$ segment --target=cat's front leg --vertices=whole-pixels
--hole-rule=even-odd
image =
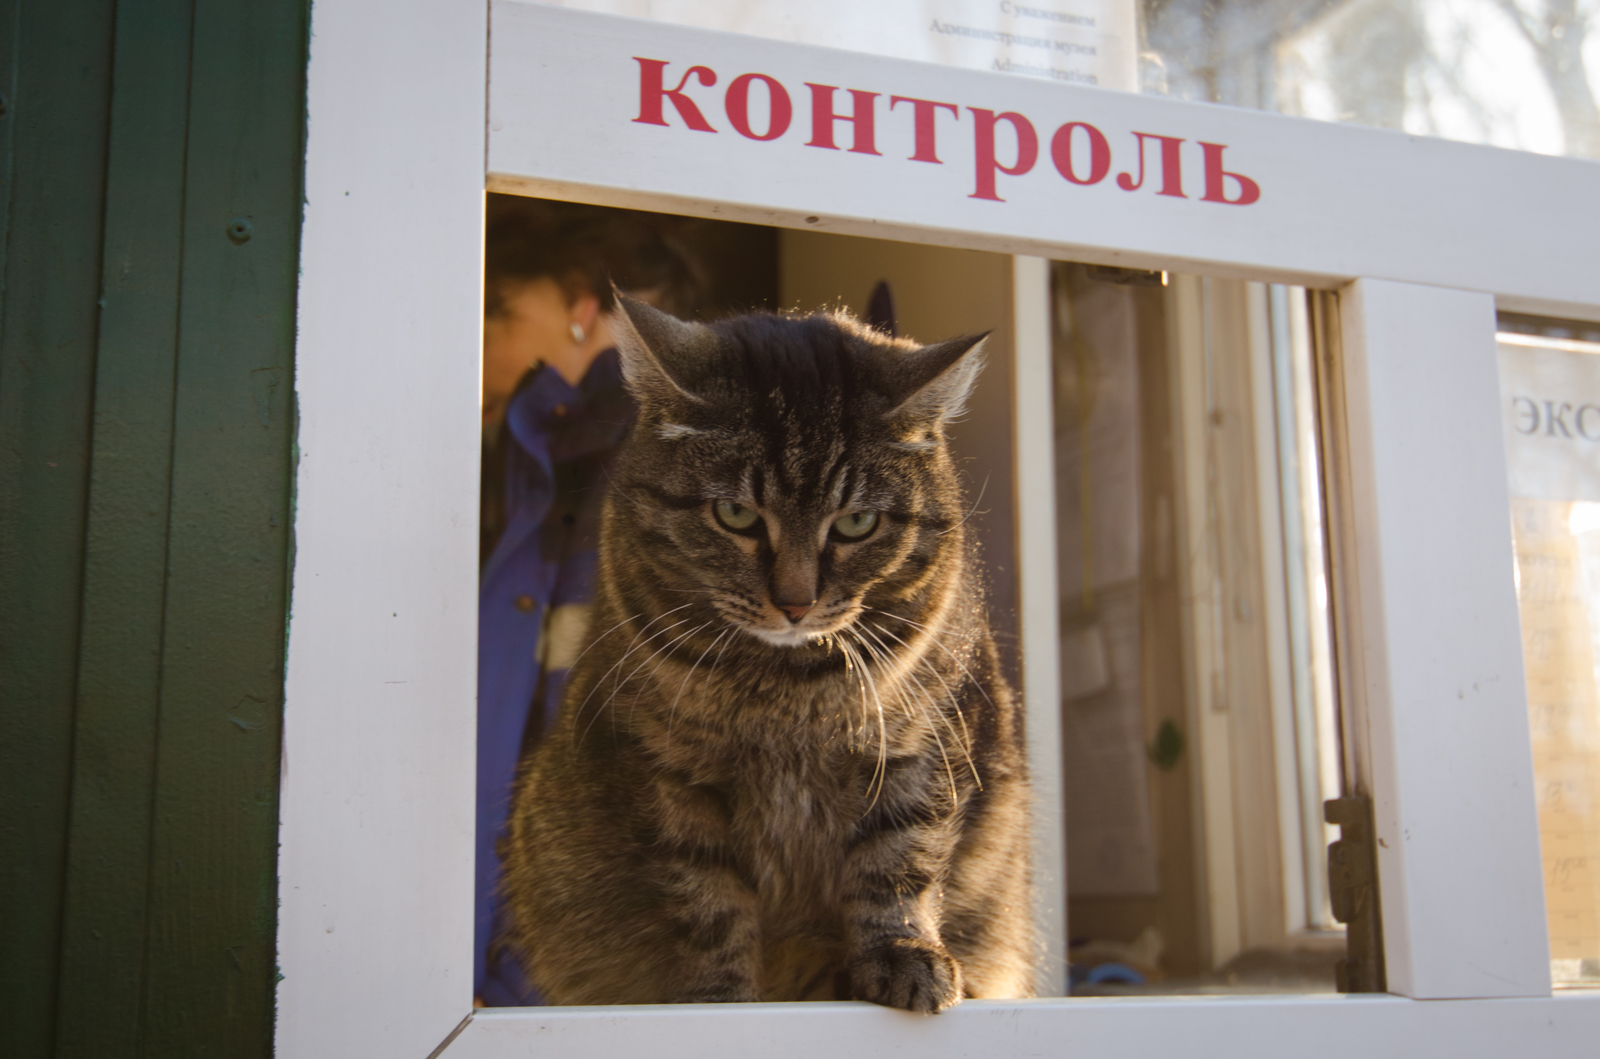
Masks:
[[[726,799],[714,789],[664,776],[655,781],[655,807],[661,839],[655,850],[654,864],[674,927],[678,977],[672,997],[674,1003],[749,1002],[759,1000],[760,939],[757,897],[729,842],[730,816]]]
[[[863,822],[847,864],[849,884],[845,896],[849,978],[854,998],[912,1011],[932,1013],[944,1010],[962,999],[962,970],[940,939],[942,883],[952,844],[948,821],[931,812],[915,813],[880,804]]]

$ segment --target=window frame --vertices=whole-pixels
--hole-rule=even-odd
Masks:
[[[732,173],[696,172],[664,148],[646,181],[630,170],[628,130],[597,135],[589,123],[607,102],[577,85],[538,124],[546,159],[486,177],[505,139],[486,114],[491,10],[479,0],[328,0],[313,7],[296,381],[298,453],[280,836],[278,1054],[487,1055],[731,1052],[952,1055],[1065,1046],[1137,1056],[1226,1046],[1229,1054],[1279,1054],[1286,1039],[1311,1056],[1449,1049],[1495,1055],[1536,1035],[1549,1054],[1582,1054],[1600,1034],[1600,995],[1550,995],[1495,364],[1494,308],[1600,319],[1588,256],[1599,242],[1600,166],[1221,107],[1031,81],[517,3],[493,5],[502,49],[528,48],[528,69],[640,40],[664,57],[747,70],[814,70],[820,79],[984,106],[987,99],[1039,117],[1068,105],[1122,130],[1151,129],[1228,145],[1230,165],[1262,181],[1271,209],[1102,195],[1097,213],[1064,217],[1039,208],[1047,170],[1007,184],[1011,207],[911,190],[853,169],[850,181],[784,178],[794,156],[742,154]],[[1344,696],[1359,725],[1357,759],[1376,799],[1390,996],[970,1002],[932,1020],[857,1004],[472,1011],[471,958],[477,483],[483,191],[513,187],[562,197],[1021,254],[1249,277],[1339,291],[1349,543],[1336,572],[1355,662]],[[1038,519],[1022,518],[1024,564],[1042,562]],[[1049,424],[1036,404],[1019,408],[1021,439]],[[1418,531],[1439,510],[1455,516],[1448,536]],[[722,137],[715,150],[766,146]]]

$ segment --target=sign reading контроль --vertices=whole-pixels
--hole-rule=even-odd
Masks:
[[[1600,239],[1600,211],[1573,212],[1560,205],[1600,197],[1600,170],[1595,164],[1011,74],[965,69],[506,0],[491,7],[487,180],[489,189],[867,236],[937,242],[1100,263],[1209,272],[1335,288],[1358,275],[1496,293],[1507,307],[1552,313],[1592,297],[1590,276],[1566,263],[1588,260]]]

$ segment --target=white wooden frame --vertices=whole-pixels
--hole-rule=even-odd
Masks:
[[[818,1055],[1108,1054],[1314,1055],[1510,1054],[1589,1055],[1600,1038],[1600,997],[1550,995],[1494,367],[1493,307],[1600,318],[1592,251],[1600,242],[1600,166],[1222,108],[908,63],[509,3],[494,8],[497,61],[486,137],[488,11],[480,0],[319,0],[313,11],[297,388],[300,428],[281,830],[277,1051],[283,1056],[735,1054]],[[930,1020],[860,1005],[508,1010],[471,1015],[477,409],[482,197],[487,172],[493,185],[584,199],[1017,253],[1270,279],[1340,290],[1357,537],[1355,554],[1365,758],[1376,799],[1391,997],[973,1002]],[[800,93],[808,80],[1030,115],[1046,142],[1032,174],[1000,178],[1004,203],[971,199],[972,141],[951,136],[944,166],[909,164],[905,128],[880,113],[883,158],[804,148],[800,133],[767,144],[736,137],[716,110],[717,136],[636,123],[635,55],[712,66],[723,78],[763,71]],[[1090,121],[1111,139],[1119,172],[1135,130],[1227,145],[1226,166],[1260,183],[1262,200],[1246,207],[1067,183],[1050,168],[1048,134],[1066,120]],[[713,113],[722,89],[694,94]],[[1023,407],[1024,429],[1037,430],[1038,409]]]

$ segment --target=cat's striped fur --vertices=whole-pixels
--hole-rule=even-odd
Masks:
[[[1028,796],[1019,705],[999,671],[944,425],[958,411],[980,368],[977,338],[925,347],[887,338],[840,315],[739,317],[708,326],[686,324],[627,300],[613,318],[640,417],[619,459],[604,512],[591,645],[575,666],[559,721],[523,770],[512,812],[503,888],[512,921],[511,944],[550,1003],[573,1004],[857,998],[918,1011],[938,1011],[965,997],[1030,996],[1035,953],[1029,915]],[[876,528],[855,542],[829,527],[850,512],[878,512]],[[718,520],[718,500],[760,516],[751,530],[735,532]]]

